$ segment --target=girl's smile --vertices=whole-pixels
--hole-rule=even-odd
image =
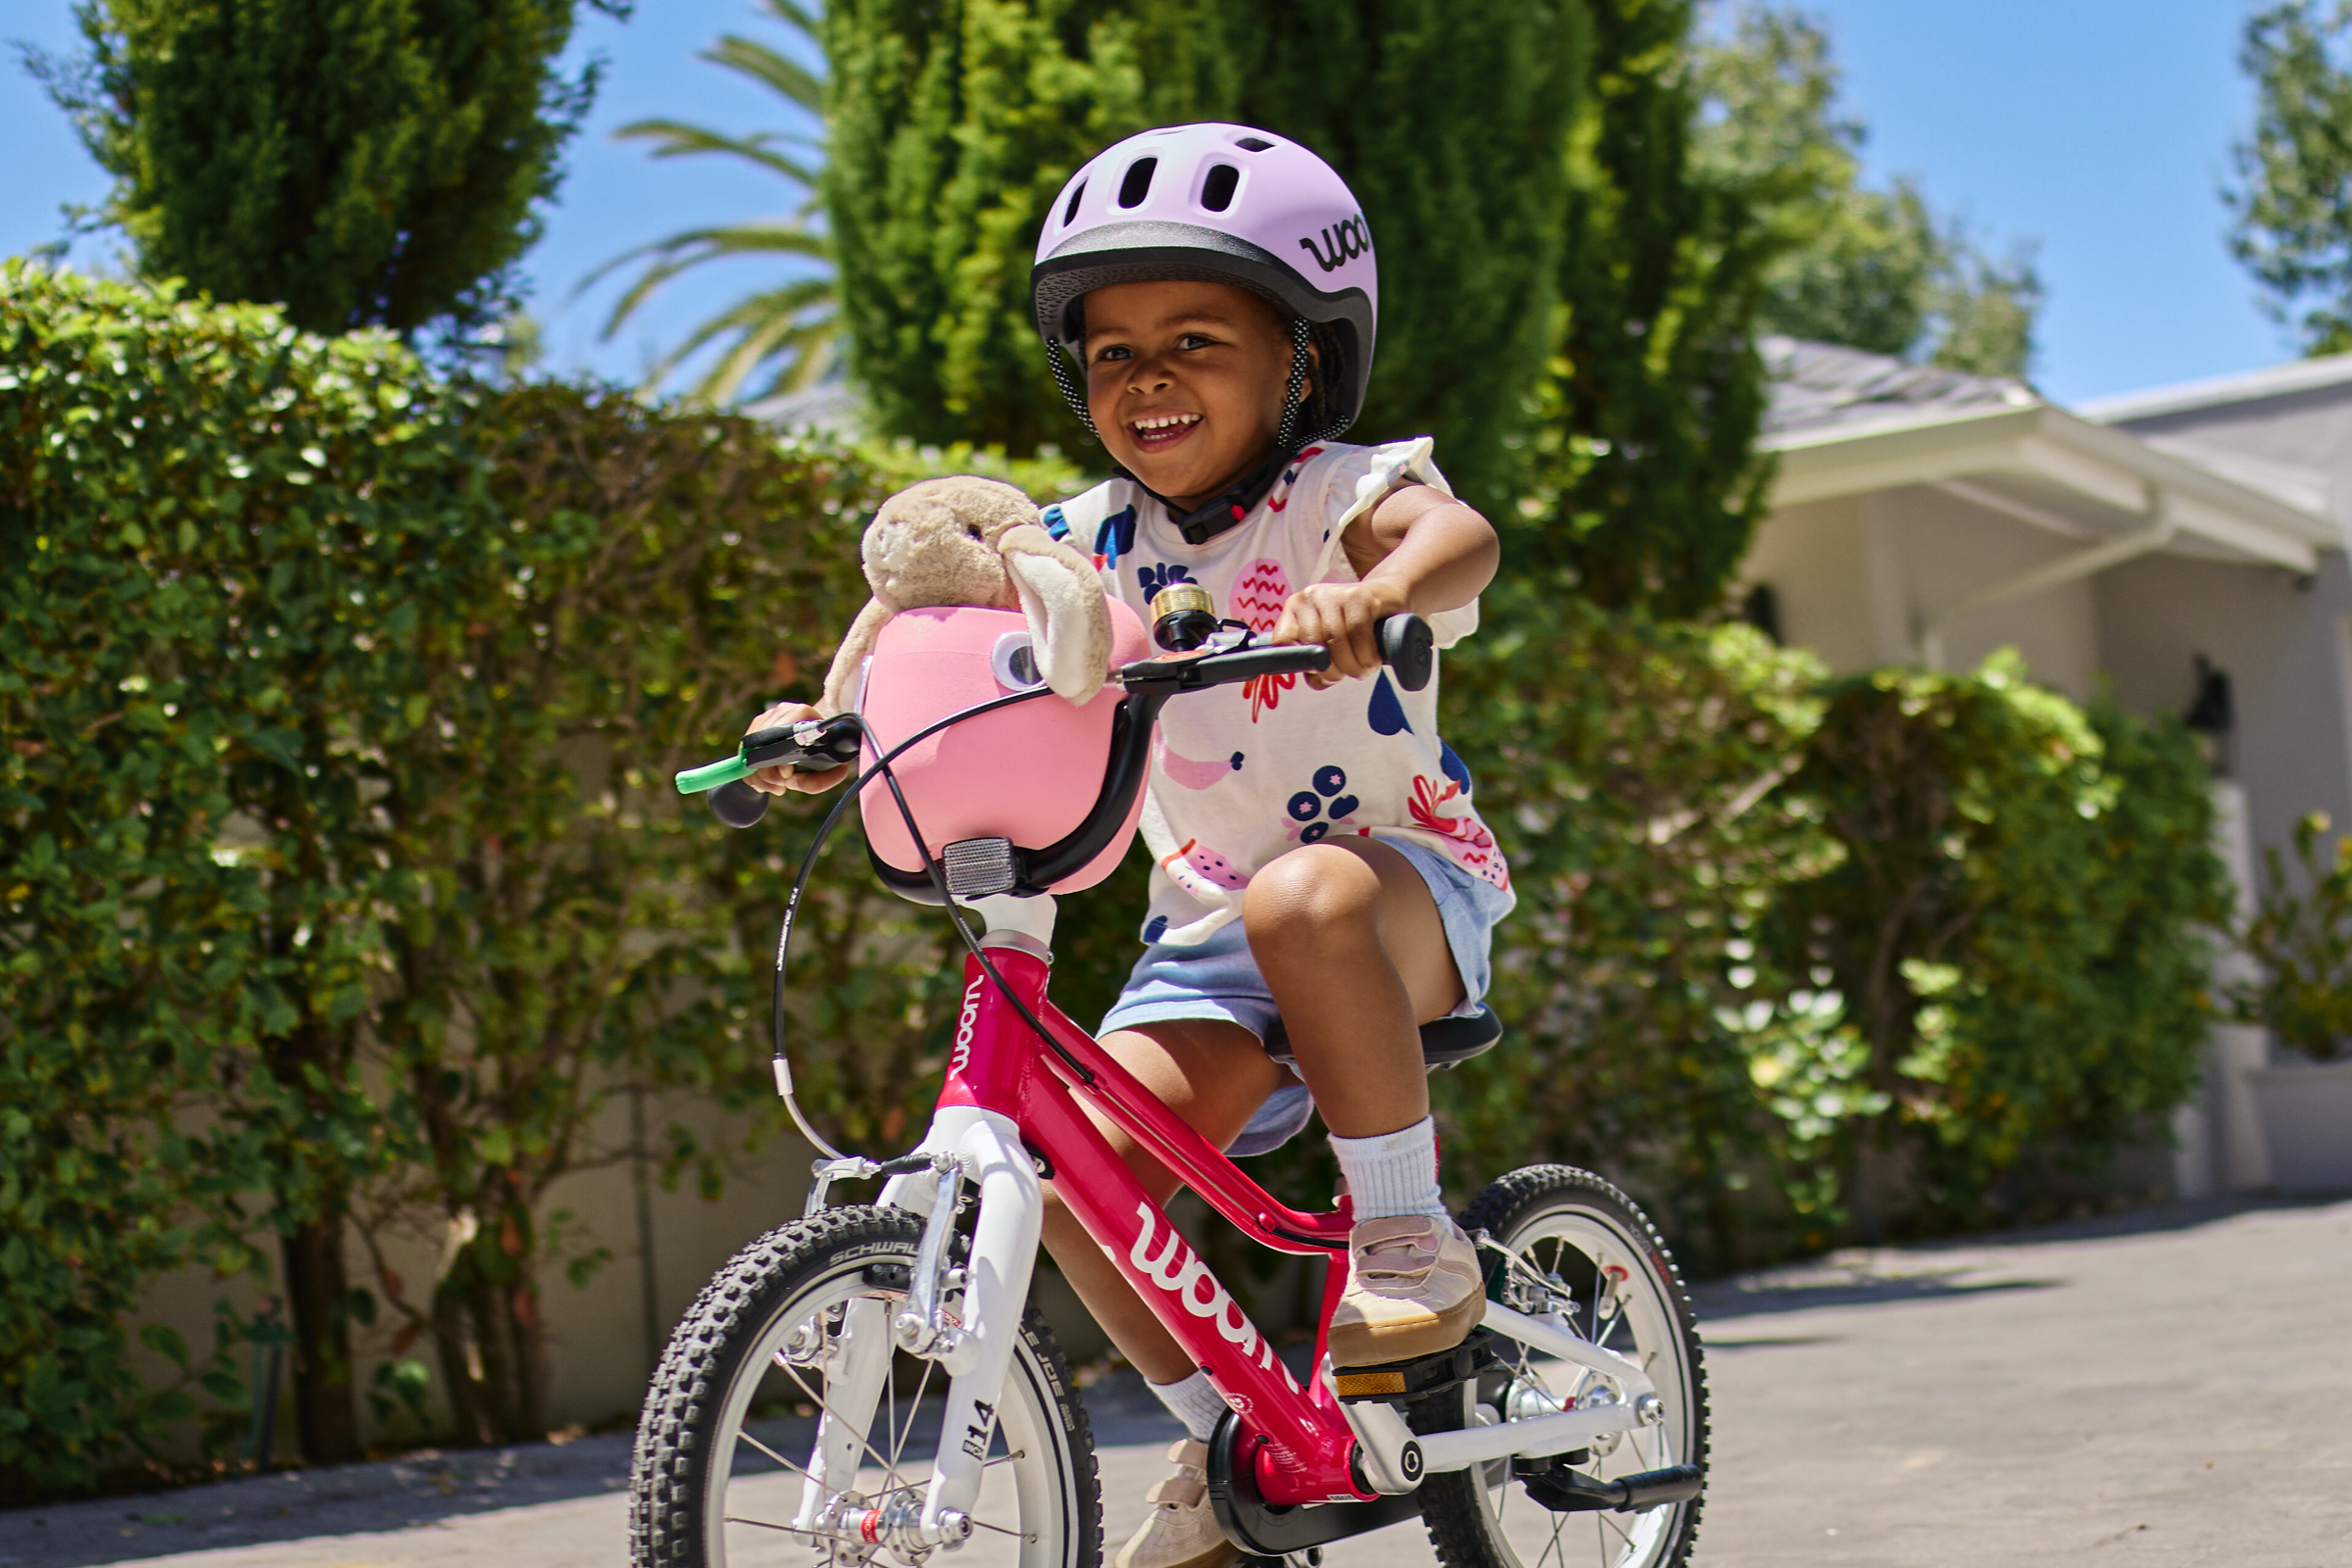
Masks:
[[[1290,369],[1291,339],[1272,307],[1257,296],[1234,285],[1203,281],[1154,281],[1116,285],[1093,291],[1085,298],[1087,399],[1094,421],[1111,455],[1151,490],[1188,508],[1204,503],[1259,460],[1280,427]]]

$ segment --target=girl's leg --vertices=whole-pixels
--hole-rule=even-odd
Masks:
[[[1285,1070],[1267,1055],[1256,1037],[1242,1026],[1221,1020],[1176,1020],[1113,1032],[1102,1039],[1103,1047],[1183,1119],[1220,1149],[1236,1137],[1264,1100],[1287,1080]],[[1044,1243],[1058,1267],[1121,1353],[1153,1385],[1180,1383],[1198,1369],[1190,1357],[1047,1184]],[[1128,1136],[1097,1118],[1098,1125],[1156,1203],[1164,1203],[1177,1188],[1177,1179]]]
[[[1464,994],[1435,901],[1420,874],[1397,850],[1367,839],[1305,846],[1276,858],[1252,877],[1245,899],[1246,929],[1261,974],[1284,1018],[1298,1065],[1322,1112],[1354,1204],[1347,1283],[1328,1324],[1327,1346],[1335,1366],[1365,1366],[1431,1355],[1459,1345],[1484,1312],[1478,1262],[1472,1242],[1446,1214],[1439,1195],[1436,1148],[1417,1026],[1456,1006]]]
[[[1252,878],[1245,896],[1245,924],[1253,956],[1282,1015],[1298,1067],[1332,1135],[1345,1139],[1370,1138],[1408,1128],[1428,1116],[1427,1077],[1418,1035],[1419,1024],[1445,1015],[1461,1002],[1463,990],[1434,899],[1421,875],[1399,852],[1373,839],[1304,845],[1274,859]]]

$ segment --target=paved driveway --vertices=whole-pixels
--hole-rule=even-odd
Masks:
[[[1702,1295],[1715,1411],[1715,1470],[1696,1561],[1708,1567],[1886,1565],[1954,1568],[2059,1561],[2266,1568],[2352,1568],[2352,1203],[2242,1211],[2183,1207],[1992,1242],[1858,1253],[1709,1287]],[[544,1446],[248,1482],[160,1496],[0,1514],[0,1568],[77,1568],[120,1560],[212,1568],[564,1568],[622,1562],[624,1439],[593,1439],[559,1448]],[[1170,1431],[1131,1387],[1094,1390],[1112,1542],[1133,1526]],[[1330,1568],[1426,1568],[1433,1558],[1414,1526],[1400,1526],[1330,1550]]]

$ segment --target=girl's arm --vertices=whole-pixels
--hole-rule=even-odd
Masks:
[[[1400,485],[1349,524],[1341,541],[1359,582],[1313,584],[1291,596],[1269,640],[1275,643],[1320,642],[1331,648],[1333,664],[1329,673],[1307,676],[1310,686],[1327,687],[1343,677],[1363,676],[1381,667],[1374,626],[1381,618],[1407,611],[1425,615],[1469,605],[1493,579],[1499,562],[1499,540],[1482,514],[1426,484]]]

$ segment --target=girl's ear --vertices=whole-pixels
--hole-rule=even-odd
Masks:
[[[1005,529],[997,542],[1020,601],[1039,671],[1054,692],[1076,705],[1091,701],[1104,685],[1111,649],[1110,626],[1102,584],[1091,562],[1033,523]]]

